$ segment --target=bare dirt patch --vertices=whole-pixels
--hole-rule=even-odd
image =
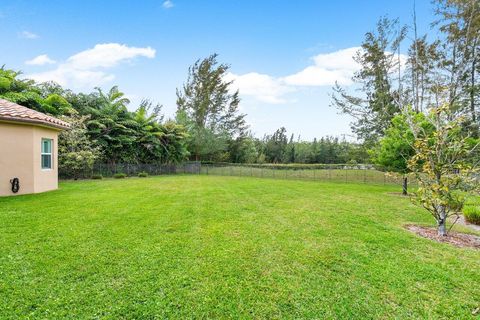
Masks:
[[[451,230],[447,236],[439,236],[436,229],[431,227],[426,227],[414,225],[406,225],[405,228],[410,231],[418,235],[438,242],[442,242],[451,244],[458,247],[468,247],[478,249],[480,250],[480,237],[475,235],[460,233],[452,231]]]

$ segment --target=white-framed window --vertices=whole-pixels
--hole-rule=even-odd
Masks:
[[[42,138],[41,145],[41,168],[44,170],[52,169],[53,167],[53,152],[52,148],[53,144],[53,140],[52,139]]]

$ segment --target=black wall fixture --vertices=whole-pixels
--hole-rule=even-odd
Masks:
[[[10,180],[11,185],[11,189],[13,193],[17,193],[18,192],[20,188],[19,180],[18,178],[14,178]]]

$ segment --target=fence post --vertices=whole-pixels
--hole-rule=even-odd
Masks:
[[[365,168],[364,170],[364,183],[366,183],[366,174],[367,170]]]
[[[345,181],[347,184],[348,180],[348,172],[347,174],[348,169],[345,168]]]

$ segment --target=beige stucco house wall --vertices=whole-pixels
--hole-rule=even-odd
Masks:
[[[61,130],[67,128],[68,124],[60,120],[4,100],[0,99],[0,196],[17,195],[21,194],[36,193],[57,189],[58,185],[58,135]],[[50,154],[46,156],[52,161],[47,168],[42,168],[42,140],[49,139],[51,147]],[[20,187],[17,193],[12,193],[12,186],[10,180],[14,178],[18,178]]]

